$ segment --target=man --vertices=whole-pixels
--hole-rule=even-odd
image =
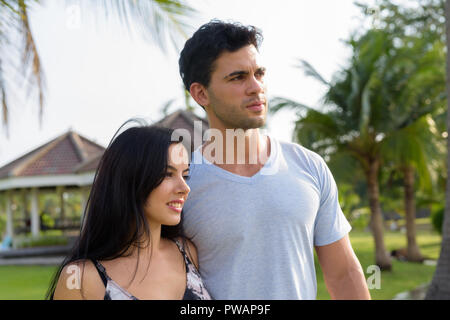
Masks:
[[[187,42],[179,58],[180,72],[185,86],[197,103],[205,109],[210,126],[215,132],[213,139],[194,152],[189,183],[191,194],[184,207],[183,227],[187,235],[197,246],[201,274],[214,299],[315,299],[317,290],[314,262],[314,247],[317,253],[329,293],[333,299],[370,299],[362,268],[353,251],[347,235],[351,228],[339,206],[336,184],[327,166],[320,156],[296,144],[281,142],[272,137],[262,135],[258,128],[265,124],[267,109],[266,87],[264,81],[265,72],[258,51],[262,36],[259,30],[251,26],[214,20],[202,26]],[[230,137],[230,130],[236,130],[238,134]]]

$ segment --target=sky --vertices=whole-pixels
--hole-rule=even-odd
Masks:
[[[9,124],[9,137],[1,129],[0,134],[0,167],[9,162],[66,132],[70,129],[106,147],[119,126],[130,118],[141,117],[152,123],[163,118],[162,108],[168,101],[174,100],[169,111],[184,108],[184,93],[178,69],[178,50],[173,47],[164,52],[155,44],[146,40],[137,33],[130,32],[118,19],[106,19],[92,8],[90,12],[79,10],[75,2],[48,0],[41,5],[33,7],[30,14],[30,22],[46,79],[46,99],[41,125],[36,101],[31,99],[10,105]],[[361,28],[362,11],[350,0],[279,0],[275,1],[249,0],[196,0],[187,2],[199,12],[194,20],[190,20],[192,30],[189,36],[201,25],[215,18],[235,21],[255,26],[262,30],[264,38],[260,51],[267,70],[266,77],[269,98],[277,96],[288,98],[318,108],[325,89],[322,85],[306,75],[297,67],[299,59],[307,60],[325,79],[330,80],[333,74],[347,63],[352,51],[343,43],[355,29]],[[285,110],[269,117],[266,132],[281,140],[290,141],[296,117],[294,111]],[[205,117],[204,111],[198,105],[195,113]],[[374,3],[369,0],[361,0],[365,3]]]

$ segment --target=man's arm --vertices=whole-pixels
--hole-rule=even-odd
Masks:
[[[348,235],[341,239],[328,245],[315,247],[318,258],[324,277],[326,285],[332,299],[344,299],[348,300],[353,299],[370,300],[371,298],[362,268],[351,246]]]

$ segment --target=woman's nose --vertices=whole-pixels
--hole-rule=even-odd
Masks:
[[[190,188],[186,182],[187,181],[183,178],[182,177],[179,185],[179,187],[178,192],[182,194],[186,194],[186,195],[190,192]]]

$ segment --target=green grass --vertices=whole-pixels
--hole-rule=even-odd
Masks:
[[[0,266],[0,300],[40,300],[44,299],[52,276],[56,270],[56,266]]]
[[[24,299],[36,300],[43,299],[46,293],[51,278],[56,268],[55,266],[0,266],[0,300],[15,299],[19,300]],[[393,259],[393,272],[382,272],[381,277],[381,288],[369,290],[373,299],[378,300],[392,299],[397,294],[404,291],[411,290],[422,284],[430,282],[434,273],[435,267],[414,263],[400,262]],[[374,248],[373,239],[370,233],[359,231],[352,231],[350,235],[351,242],[357,256],[365,273],[369,265],[374,265]],[[423,255],[432,259],[437,259],[440,251],[441,238],[437,233],[428,231],[419,231],[417,235],[417,241]],[[396,249],[406,247],[406,235],[398,232],[385,232],[385,244],[388,250]],[[318,299],[322,300],[330,298],[325,286],[320,268],[316,260],[318,287]],[[366,272],[366,279],[373,274],[367,273]]]
[[[382,272],[380,289],[373,289],[369,291],[373,300],[384,300],[393,299],[397,293],[411,290],[423,284],[430,282],[434,273],[435,267],[416,263],[401,262],[395,259],[392,259],[393,267],[391,272]],[[375,263],[374,252],[374,242],[370,233],[359,231],[352,231],[350,234],[351,243],[365,273],[366,279],[374,273],[367,273],[367,268]],[[417,241],[423,256],[436,260],[439,256],[441,242],[441,238],[436,232],[428,231],[419,231],[417,234]],[[385,244],[388,251],[406,247],[406,235],[398,232],[385,232]],[[326,288],[321,271],[316,259],[316,267],[318,282],[318,290],[317,299],[323,300],[330,299],[329,295]]]

